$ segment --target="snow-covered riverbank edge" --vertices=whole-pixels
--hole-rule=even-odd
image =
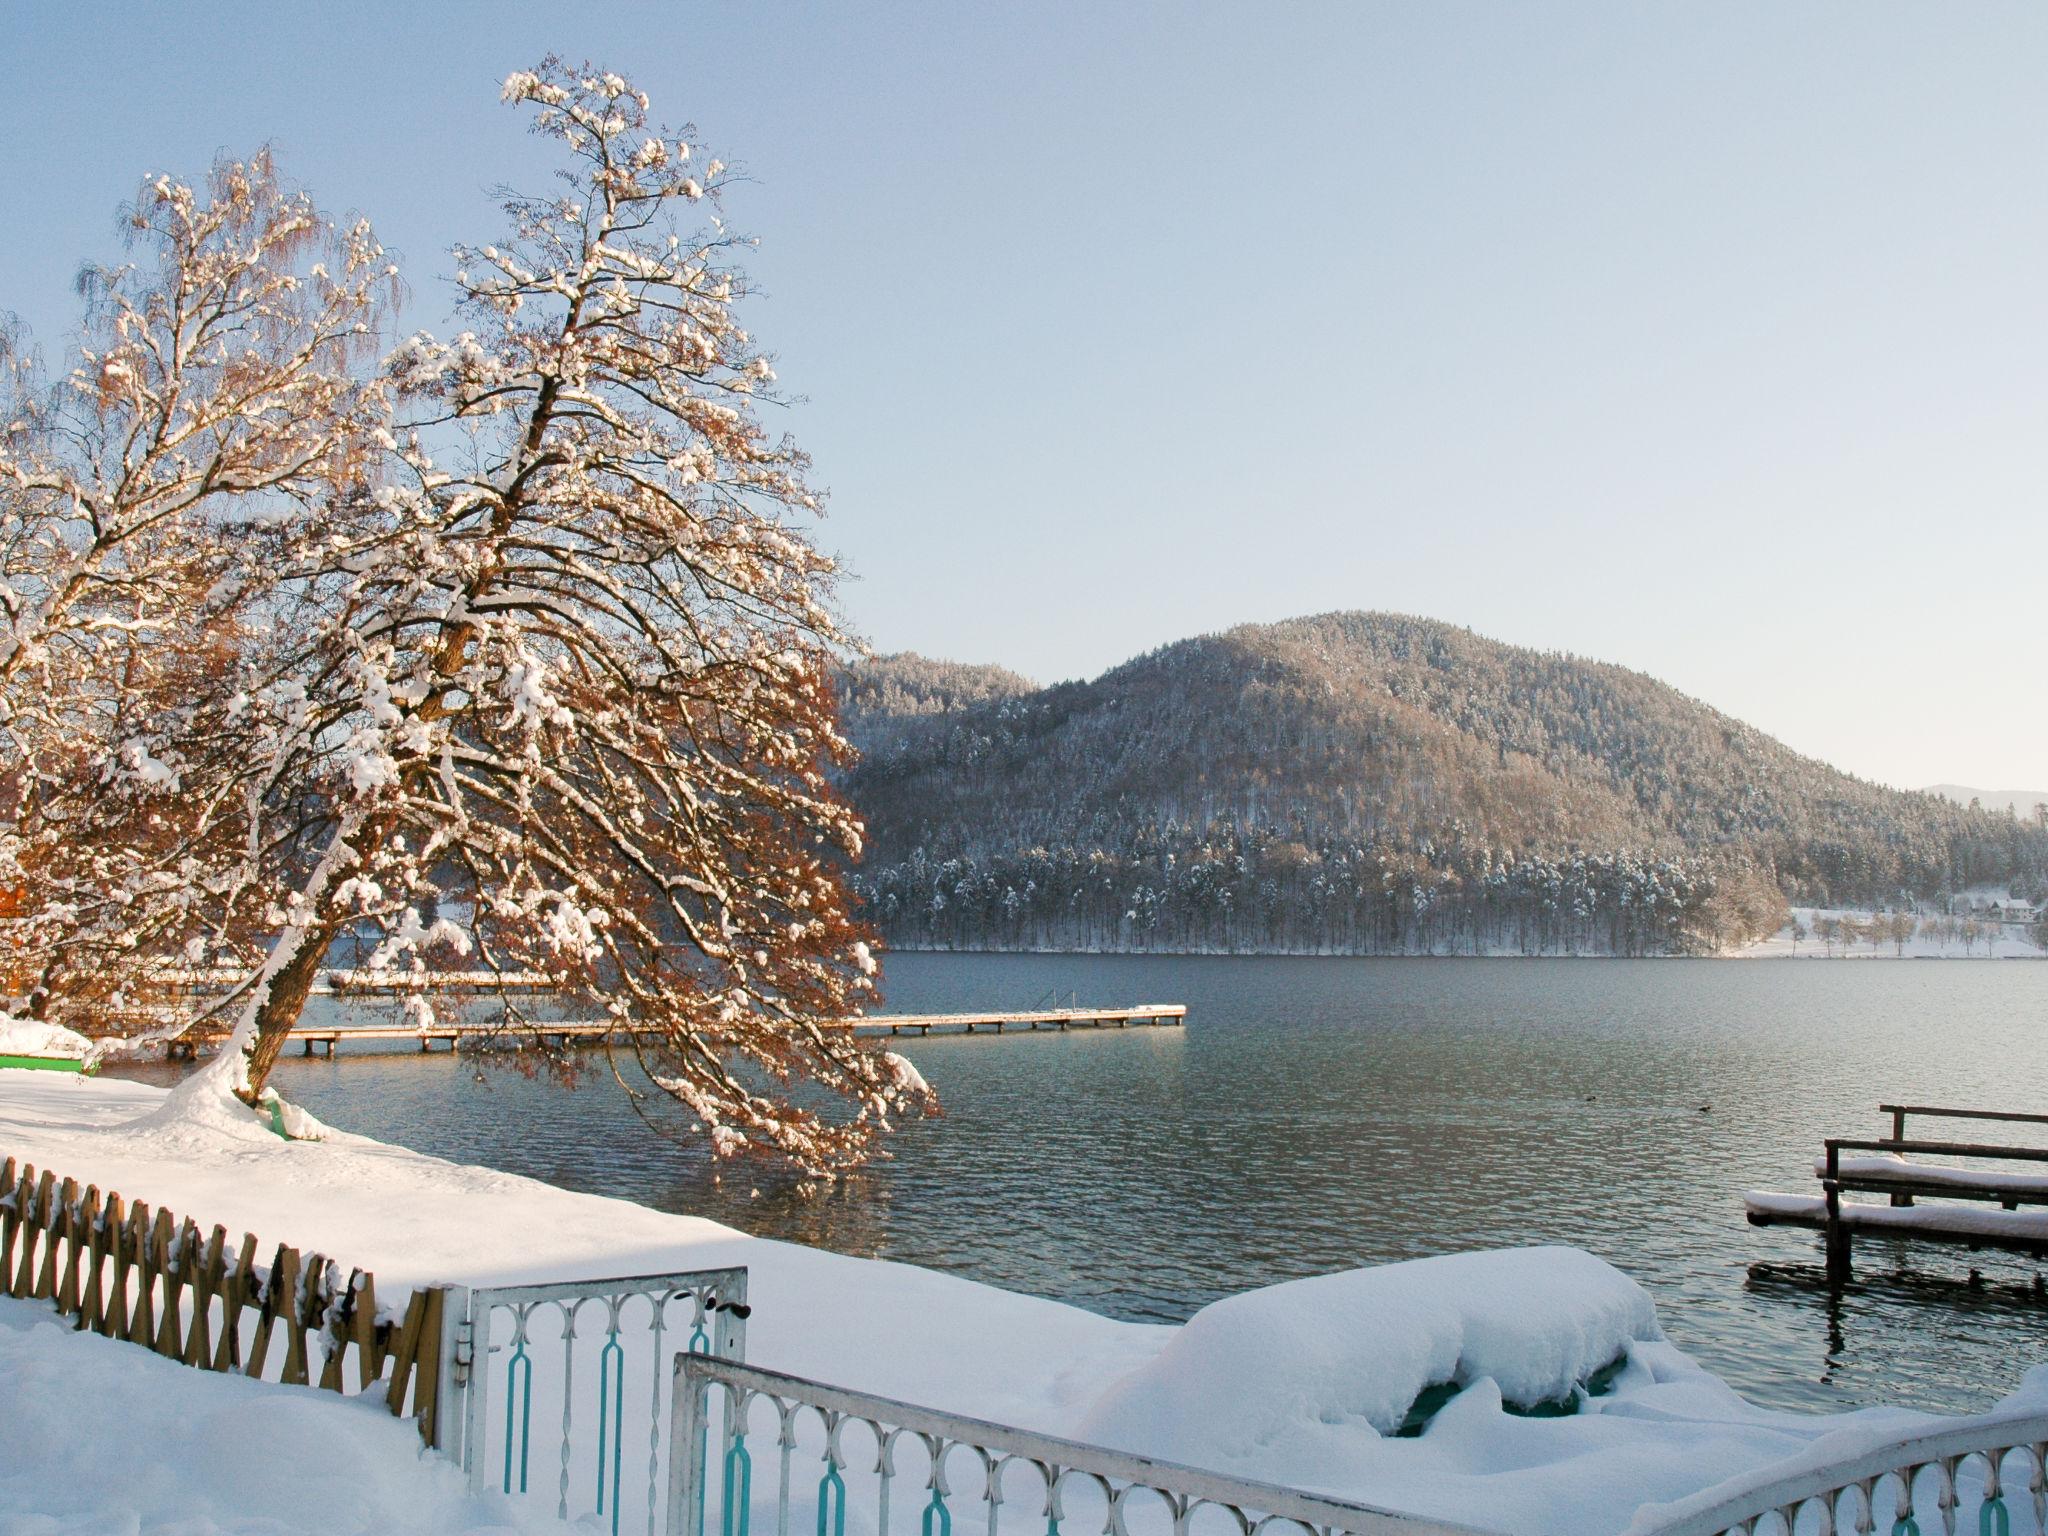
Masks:
[[[1665,961],[1778,958],[1933,959],[1969,960],[2002,959],[2048,960],[2048,952],[2031,940],[2024,928],[2010,924],[1997,936],[1975,941],[1967,950],[1959,939],[1945,943],[1916,937],[1901,952],[1888,940],[1873,950],[1863,939],[1835,948],[1811,936],[1810,915],[1823,909],[1798,909],[1809,917],[1806,934],[1794,945],[1789,928],[1757,941],[1713,953],[1663,951],[1623,954],[1610,950],[1558,948],[1532,952],[1510,947],[1361,950],[1281,946],[1233,949],[1214,947],[1160,948],[1105,946],[1067,948],[1043,946],[975,946],[893,945],[891,953],[926,955],[991,956],[1189,957],[1246,959],[1263,958],[1386,960],[1489,960],[1539,962],[1589,960]],[[1828,915],[1868,920],[1873,913],[1838,911]]]
[[[1184,1327],[1132,1324],[908,1265],[863,1260],[748,1236],[729,1227],[436,1159],[340,1132],[319,1143],[288,1143],[228,1116],[162,1120],[163,1091],[134,1083],[0,1071],[0,1152],[198,1217],[373,1269],[386,1307],[417,1284],[514,1282],[746,1264],[750,1271],[749,1359],[766,1366],[940,1408],[1509,1532],[1622,1530],[1642,1503],[1664,1501],[1815,1448],[1818,1441],[1926,1421],[1894,1409],[1821,1417],[1760,1411],[1660,1338],[1648,1297],[1618,1273],[1568,1249],[1529,1250],[1361,1270],[1249,1292],[1209,1307]],[[1524,1418],[1503,1412],[1502,1389],[1526,1402],[1568,1387],[1620,1352],[1628,1357],[1611,1393],[1570,1418]],[[1452,1378],[1471,1383],[1419,1438],[1381,1436],[1420,1384]],[[33,1512],[37,1471],[0,1438],[0,1512]],[[138,1392],[183,1392],[182,1378],[154,1370]],[[107,1429],[131,1459],[140,1451],[111,1419]],[[332,1523],[246,1529],[369,1529]]]
[[[1909,932],[1898,938],[1873,929],[1883,918],[1869,909],[1793,908],[1791,923],[1770,936],[1730,952],[1729,958],[1778,959],[2040,960],[2048,957],[2024,924],[1969,920],[1967,938],[1963,921],[1936,916],[1908,919]]]

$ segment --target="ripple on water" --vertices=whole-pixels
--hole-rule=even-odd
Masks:
[[[2048,966],[2016,963],[1507,961],[899,955],[889,961],[892,1010],[1027,1007],[1054,988],[1086,1002],[1187,1001],[1189,1029],[901,1041],[946,1100],[947,1117],[907,1129],[892,1159],[822,1194],[706,1160],[646,1134],[607,1078],[574,1092],[443,1057],[284,1063],[284,1091],[328,1122],[426,1151],[720,1219],[771,1236],[932,1266],[1139,1320],[1175,1321],[1226,1293],[1335,1268],[1493,1245],[1566,1241],[1602,1254],[1650,1287],[1672,1338],[1759,1402],[1794,1408],[1892,1402],[1956,1410],[1985,1405],[2048,1353],[2048,1313],[2032,1298],[2032,1265],[1865,1245],[1855,1286],[1830,1301],[1812,1236],[1745,1225],[1738,1196],[1745,1187],[1806,1188],[1822,1135],[1878,1132],[1880,1099],[2048,1108]]]

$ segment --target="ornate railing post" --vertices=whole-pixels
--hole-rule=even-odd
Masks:
[[[471,1292],[467,1287],[450,1285],[437,1288],[441,1291],[441,1327],[437,1357],[432,1448],[452,1458],[467,1469],[470,1443],[481,1440],[472,1423],[468,1401],[475,1374],[482,1370],[481,1345],[472,1338]]]
[[[693,1378],[686,1369],[689,1353],[678,1352],[673,1367],[674,1394],[670,1430],[668,1536],[693,1536],[705,1528],[705,1465],[698,1452],[708,1437],[707,1419],[709,1384]]]

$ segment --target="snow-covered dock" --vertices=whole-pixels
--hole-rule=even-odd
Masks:
[[[455,1021],[429,1025],[299,1026],[288,1036],[307,1055],[335,1056],[339,1045],[389,1047],[400,1044],[414,1046],[422,1053],[441,1047],[452,1050],[465,1040],[496,1045],[593,1046],[642,1032],[642,1026],[601,1021],[530,1022],[504,1029]],[[903,1015],[868,1015],[829,1022],[828,1026],[868,1036],[914,1036],[1183,1026],[1189,1009],[1183,1004],[1140,1004],[1115,1007]],[[189,1037],[168,1044],[175,1055],[192,1055]]]
[[[1993,1248],[2048,1258],[2048,1213],[1946,1206],[1893,1206],[1842,1201],[1835,1219],[1847,1234],[1921,1240],[1975,1249]],[[1827,1232],[1832,1224],[1826,1196],[1750,1191],[1744,1195],[1747,1218],[1755,1226],[1791,1225]]]
[[[2048,1127],[2048,1114],[1885,1103],[1878,1108],[1891,1118],[1891,1135],[1880,1139],[1828,1138],[1814,1168],[1822,1191],[1816,1196],[1752,1190],[1744,1194],[1746,1219],[1756,1226],[1805,1226],[1825,1234],[1828,1273],[1837,1281],[1850,1275],[1852,1241],[1859,1235],[1911,1239],[1979,1250],[1992,1248],[2039,1258],[2048,1257],[2048,1212],[2023,1212],[2021,1206],[2048,1206],[2048,1149],[1952,1140],[1911,1139],[1905,1134],[1908,1116]],[[1922,1197],[1989,1204],[1999,1209],[1985,1210],[1954,1204],[1920,1205]],[[1883,1195],[1887,1205],[1843,1200],[1844,1193]],[[2018,1163],[2018,1170],[1983,1167],[1986,1162]],[[1936,1163],[1908,1160],[1908,1154],[1946,1159]]]

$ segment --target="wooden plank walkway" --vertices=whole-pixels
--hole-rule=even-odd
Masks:
[[[1114,1007],[933,1014],[876,1015],[833,1021],[828,1028],[848,1029],[861,1036],[916,1036],[1184,1026],[1188,1010],[1186,1004],[1138,1004]],[[490,1025],[436,1024],[424,1030],[409,1025],[331,1026],[299,1026],[287,1038],[302,1045],[302,1055],[335,1057],[338,1043],[416,1043],[421,1054],[441,1046],[453,1051],[462,1039],[485,1039],[497,1033]],[[594,1045],[640,1033],[656,1033],[652,1027],[597,1021],[530,1022],[501,1033],[504,1042],[535,1041],[553,1046]],[[180,1040],[169,1043],[173,1055],[191,1056],[191,1042]]]

